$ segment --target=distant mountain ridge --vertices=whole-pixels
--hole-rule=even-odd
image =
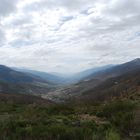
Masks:
[[[122,80],[126,73],[126,78],[130,76],[128,74],[136,76],[134,72],[140,71],[140,60],[139,58],[132,61],[123,64],[117,65],[112,65],[104,66],[99,68],[95,68],[87,70],[71,76],[72,77],[60,77],[52,74],[30,70],[20,69],[14,68],[10,68],[6,66],[0,65],[0,92],[3,93],[14,93],[27,94],[41,96],[48,99],[55,101],[59,101],[59,102],[67,100],[70,98],[77,97],[86,97],[86,96],[90,97],[89,94],[91,93],[93,99],[94,95],[93,92],[102,95],[101,93],[101,89],[100,85],[104,85],[106,90],[108,91],[106,82],[107,83],[111,83],[111,81],[116,79],[122,76]],[[103,90],[102,93],[104,93]]]
[[[107,65],[105,66],[93,68],[79,72],[75,74],[65,75],[57,73],[52,73],[52,74],[50,73],[38,71],[26,69],[16,68],[12,68],[15,69],[16,71],[23,72],[29,74],[31,74],[37,76],[38,76],[43,79],[49,81],[53,83],[61,86],[63,85],[67,85],[76,83],[90,75],[99,71],[105,70],[114,66],[115,65]]]
[[[105,69],[104,67],[102,68],[95,68],[70,76],[72,77],[59,75],[58,76],[44,72],[37,71],[19,68],[12,68],[2,65],[0,65],[0,92],[5,93],[18,93],[35,95],[39,96],[43,94],[44,95],[51,91],[55,91],[57,87],[58,88],[61,88],[61,86],[69,85],[70,84],[74,84],[78,82],[85,77],[91,73],[92,73],[98,70],[99,69]]]
[[[30,74],[34,76],[37,76],[44,80],[46,80],[52,83],[57,84],[63,84],[65,82],[65,78],[61,77],[62,76],[57,76],[53,74],[45,72],[38,71],[34,70],[26,69],[16,68],[12,68],[15,69],[17,71],[27,73],[25,74]]]
[[[0,65],[0,81],[2,81],[10,83],[25,83],[40,82],[46,82],[45,80],[41,79],[42,78],[35,76],[37,77],[30,75],[29,75],[26,73],[16,71],[6,66],[2,65]]]
[[[2,65],[0,65],[0,92],[3,93],[17,93],[28,94],[39,95],[45,93],[47,93],[54,85],[50,82],[41,78],[41,77],[30,74],[29,74],[22,72],[17,71],[10,68],[6,66]]]
[[[139,58],[132,61],[122,64],[108,68],[104,70],[98,71],[91,74],[86,77],[78,83],[68,86],[59,89],[53,92],[51,92],[44,96],[44,98],[48,98],[52,100],[60,102],[62,101],[69,100],[69,98],[78,97],[85,97],[87,92],[88,96],[89,97],[90,97],[90,93],[92,93],[92,98],[93,98],[95,94],[94,93],[96,88],[96,87],[100,87],[101,83],[102,84],[106,85],[104,84],[108,83],[108,79],[110,81],[117,78],[121,76],[126,78],[128,77],[131,79],[130,80],[134,77],[129,77],[129,75],[129,74],[132,75],[134,74],[136,78],[136,76],[135,72],[140,73],[140,60]],[[96,93],[99,93],[99,91],[102,89],[98,88],[98,91],[96,89]],[[90,91],[94,91],[94,92],[90,92]],[[125,84],[125,81],[124,82]],[[97,97],[97,94],[96,95]]]

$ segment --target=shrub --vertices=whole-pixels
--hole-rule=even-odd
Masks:
[[[120,135],[115,131],[111,129],[112,130],[109,130],[106,134],[106,140],[120,140]]]

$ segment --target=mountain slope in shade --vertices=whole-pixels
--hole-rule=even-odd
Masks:
[[[82,93],[81,98],[85,100],[85,99],[102,100],[109,100],[115,97],[121,97],[119,96],[125,97],[126,95],[126,97],[130,96],[135,95],[138,97],[135,99],[140,98],[140,68],[137,68],[139,69],[130,72],[126,72],[126,73],[116,77],[110,78],[100,84],[94,88],[86,91]]]
[[[47,82],[39,77],[27,74],[28,73],[19,72],[12,69],[3,65],[0,65],[0,81],[2,81],[10,83],[27,83],[40,82],[45,82],[43,83]]]
[[[134,74],[136,77],[135,72],[139,71],[138,72],[139,74],[140,70],[140,59],[135,59],[135,60],[116,66],[112,67],[102,71],[97,72],[93,74],[92,74],[79,82],[80,83],[75,84],[59,89],[54,92],[51,92],[44,96],[42,97],[51,99],[59,102],[64,101],[70,99],[68,98],[79,97],[86,96],[87,93],[89,98],[90,97],[89,95],[91,92],[89,91],[95,91],[96,88],[96,92],[96,93],[102,89],[97,87],[102,84],[108,83],[108,80],[113,80],[113,78],[118,78],[119,76],[123,76],[127,75],[125,76],[129,78],[126,80],[128,80],[134,77],[129,77],[130,74],[130,76]],[[95,92],[92,92],[92,98],[93,97],[95,93]],[[123,81],[124,83],[125,85],[125,81]],[[106,88],[106,85],[105,86]]]
[[[8,67],[1,65],[0,66],[0,92],[3,93],[16,93],[31,94],[38,95],[47,93],[50,89],[51,90],[54,85],[38,76],[33,75],[21,72],[16,71]]]

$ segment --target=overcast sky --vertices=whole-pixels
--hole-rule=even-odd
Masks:
[[[68,73],[75,72],[94,67],[110,64],[122,63],[140,57],[140,0],[0,0],[0,64],[17,67],[26,67],[32,69],[46,71]]]

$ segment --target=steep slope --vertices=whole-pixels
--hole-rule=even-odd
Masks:
[[[134,71],[132,70],[137,70],[140,66],[140,58],[138,58],[134,60],[126,63],[115,66],[102,71],[97,71],[97,72],[92,74],[85,78],[86,79],[94,79],[92,78],[96,79],[96,78],[103,81],[103,80],[107,80],[105,79],[121,75],[126,73],[129,72]]]
[[[139,69],[130,72],[126,72],[126,73],[116,77],[110,78],[103,82],[99,85],[94,88],[89,90],[82,93],[81,97],[85,99],[85,98],[89,99],[100,100],[109,100],[115,97],[120,97],[135,98],[136,100],[140,98],[140,68],[137,68]]]
[[[0,81],[2,81],[10,83],[26,83],[41,82],[46,82],[47,84],[47,81],[46,81],[41,78],[37,76],[30,75],[26,73],[16,71],[10,68],[3,65],[0,65]]]
[[[39,95],[45,93],[46,93],[53,88],[54,85],[38,76],[36,76],[29,74],[21,72],[16,71],[8,67],[1,65],[0,66],[0,92],[5,93],[15,93],[32,94]]]

